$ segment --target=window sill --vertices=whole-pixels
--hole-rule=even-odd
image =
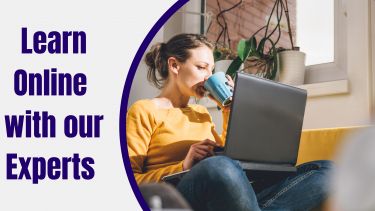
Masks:
[[[335,81],[323,82],[308,84],[300,85],[296,87],[307,90],[308,98],[309,98],[332,95],[343,94],[349,93],[349,81],[347,80],[337,80]]]

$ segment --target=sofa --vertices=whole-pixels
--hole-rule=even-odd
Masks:
[[[341,148],[345,141],[345,138],[351,134],[358,132],[367,126],[356,126],[354,127],[328,128],[321,129],[317,129],[303,130],[301,136],[299,149],[297,161],[297,165],[311,161],[318,160],[333,160],[336,154]]]

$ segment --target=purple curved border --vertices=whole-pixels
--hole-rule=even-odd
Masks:
[[[119,127],[120,139],[120,143],[123,161],[127,175],[133,191],[137,199],[143,210],[150,210],[150,209],[142,196],[137,184],[132,170],[130,161],[128,153],[126,137],[126,130],[123,129],[126,128],[126,117],[128,102],[129,95],[134,76],[140,62],[144,53],[152,40],[158,31],[175,12],[186,3],[189,1],[187,0],[179,0],[167,10],[154,25],[146,36],[138,50],[134,58],[128,73],[123,90],[120,110]]]

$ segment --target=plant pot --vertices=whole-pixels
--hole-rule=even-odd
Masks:
[[[304,83],[305,67],[305,53],[299,51],[291,50],[286,50],[288,51],[283,51],[278,53],[277,55],[278,59],[278,81],[285,84],[292,85],[301,85]]]
[[[215,72],[222,72],[226,73],[226,72],[228,69],[233,60],[218,60],[220,61],[216,61],[215,64]]]

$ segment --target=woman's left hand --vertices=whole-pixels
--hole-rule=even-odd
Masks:
[[[208,96],[211,100],[215,101],[218,106],[223,110],[230,110],[230,104],[226,106],[224,106],[210,94]],[[231,91],[233,92],[234,86],[234,82],[232,78],[228,75],[226,75],[226,77],[228,81],[225,83],[231,87]],[[232,100],[232,97],[229,99]]]

